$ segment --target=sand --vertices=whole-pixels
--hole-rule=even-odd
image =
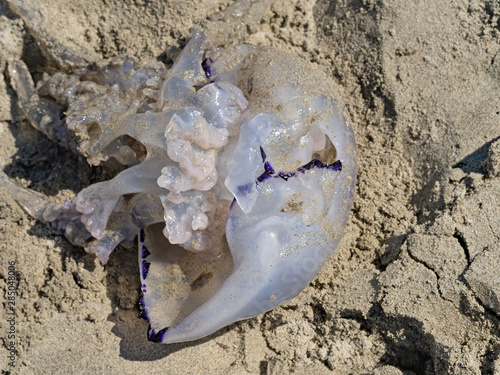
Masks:
[[[259,317],[231,325],[211,336],[190,344],[160,345],[146,341],[147,323],[136,318],[139,281],[135,251],[118,249],[104,268],[91,254],[69,244],[56,230],[29,217],[4,189],[0,189],[0,286],[2,298],[0,367],[5,374],[127,374],[282,373],[385,374],[500,374],[500,4],[495,0],[475,1],[422,0],[417,2],[390,0],[275,0],[247,42],[280,48],[321,66],[334,80],[335,88],[350,111],[358,145],[357,196],[341,246],[314,281],[297,297],[285,305]],[[168,63],[167,46],[183,47],[190,28],[228,5],[231,1],[91,0],[31,0],[46,28],[59,44],[78,50],[89,62],[122,54],[143,58],[156,57]],[[31,129],[19,108],[5,68],[9,60],[24,59],[36,81],[45,72],[54,73],[57,62],[42,56],[31,31],[0,1],[0,163],[8,175],[22,185],[44,193],[56,201],[71,199],[78,190],[99,178],[103,172]],[[15,368],[9,365],[8,265],[15,260],[17,292],[15,303]]]

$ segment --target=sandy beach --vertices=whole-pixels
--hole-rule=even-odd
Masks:
[[[340,246],[318,276],[298,297],[266,314],[231,325],[206,338],[191,343],[162,345],[146,341],[147,322],[137,318],[140,283],[136,251],[119,247],[104,267],[92,254],[70,244],[57,230],[28,216],[4,188],[0,188],[0,286],[2,305],[0,313],[0,368],[3,374],[331,374],[415,375],[420,374],[500,374],[500,3],[496,0],[423,0],[416,2],[392,0],[275,0],[245,43],[269,46],[283,50],[315,64],[334,80],[334,90],[347,106],[356,136],[358,173],[354,206]],[[141,59],[154,57],[169,65],[168,48],[183,48],[190,36],[190,29],[228,6],[232,0],[181,1],[97,0],[22,0],[34,9],[41,25],[58,43],[40,46],[39,36],[0,0],[0,163],[6,174],[20,185],[44,193],[55,203],[72,199],[78,191],[101,178],[104,172],[31,128],[19,106],[6,68],[9,62],[23,59],[36,81],[57,71],[57,63],[41,52],[57,45],[76,48],[88,63],[125,54]],[[7,298],[12,271],[16,279],[15,309],[10,310]],[[15,366],[8,365],[13,341]],[[8,338],[13,315],[15,319],[13,339]]]

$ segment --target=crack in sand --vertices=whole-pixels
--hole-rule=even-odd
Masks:
[[[407,253],[412,260],[422,265],[432,272],[436,277],[436,288],[441,299],[442,299],[448,302],[453,303],[453,301],[448,298],[445,297],[444,294],[441,289],[440,282],[441,277],[438,272],[424,261],[420,260],[419,258],[414,255],[410,249],[408,249]]]

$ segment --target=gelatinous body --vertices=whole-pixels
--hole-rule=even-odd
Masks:
[[[122,169],[113,179],[89,186],[63,206],[50,204],[43,196],[17,187],[2,174],[0,181],[34,217],[55,224],[66,233],[68,238],[97,256],[104,264],[117,244],[129,244],[138,234],[143,316],[150,321],[149,339],[166,343],[196,340],[236,321],[261,314],[295,297],[318,273],[338,244],[352,204],[355,179],[355,142],[344,107],[334,98],[331,81],[323,73],[302,60],[271,48],[241,45],[210,49],[206,34],[198,29],[170,69],[153,59],[140,64],[130,57],[121,57],[93,65],[72,75],[57,74],[46,78],[35,87],[23,62],[12,63],[9,68],[22,108],[33,125],[55,140],[86,156],[90,164],[108,164],[112,158]],[[65,108],[65,118],[60,118],[61,108]]]

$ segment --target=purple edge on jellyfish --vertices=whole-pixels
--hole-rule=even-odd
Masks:
[[[143,260],[142,263],[142,274],[144,280],[147,276],[149,271],[150,266],[150,262]]]
[[[265,172],[257,178],[257,184],[262,182],[271,177],[278,177],[283,179],[286,181],[290,178],[295,176],[299,173],[303,173],[314,168],[324,169],[328,169],[335,172],[340,172],[342,169],[342,164],[340,160],[338,160],[333,163],[325,163],[317,159],[314,159],[300,167],[294,172],[280,172],[276,173],[274,169],[268,161],[266,161],[266,154],[262,147],[260,147],[261,154],[264,164]]]
[[[144,244],[142,244],[141,254],[142,264],[142,271],[141,269],[143,279],[145,280],[148,274],[150,266],[150,262],[144,259],[151,254]]]
[[[169,328],[169,327],[164,328],[157,332],[150,327],[152,326],[149,326],[147,336],[148,334],[148,340],[152,342],[159,343],[161,343],[163,340],[164,335],[165,335]]]
[[[213,63],[213,59],[210,57],[208,57],[203,60],[201,65],[205,73],[206,78],[210,79],[212,75],[211,67],[211,63]]]
[[[144,259],[151,254],[144,244],[145,238],[145,234],[144,229],[141,229],[139,236],[140,245],[141,247],[140,251],[142,262],[142,279],[145,280],[147,276],[149,269],[151,263]],[[165,334],[168,330],[169,327],[165,327],[157,332],[152,328],[150,323],[148,327],[147,336],[149,341],[157,343],[161,343]],[[139,318],[146,319],[149,323],[149,318],[147,312],[145,304],[144,296],[146,293],[146,285],[142,283],[141,288],[142,295],[138,302],[140,310],[139,314]]]
[[[141,229],[139,235],[139,243],[141,254],[141,268],[142,280],[145,280],[149,271],[150,266],[150,262],[145,259],[151,254],[144,244],[145,238],[145,234],[144,229]],[[139,308],[139,312],[138,317],[144,319],[149,320],[145,306],[144,296],[146,293],[146,285],[142,283],[141,288],[141,296],[138,302]]]

